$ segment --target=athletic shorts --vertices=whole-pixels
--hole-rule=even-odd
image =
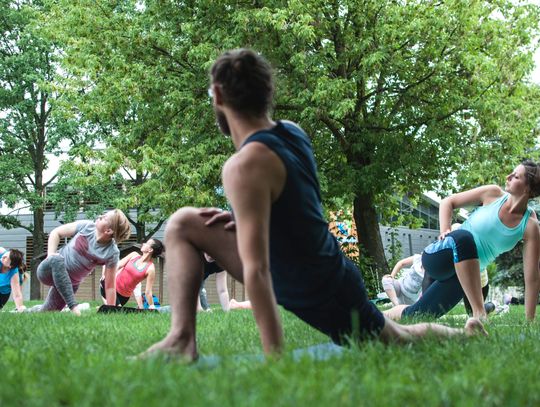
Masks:
[[[316,329],[327,335],[337,344],[346,344],[348,339],[361,340],[379,336],[385,324],[384,317],[374,304],[369,301],[362,277],[357,267],[350,261],[346,259],[346,269],[340,285],[332,297],[324,303],[306,308],[287,308],[291,312]]]
[[[443,240],[436,241],[425,248],[422,254],[422,264],[426,273],[433,279],[439,281],[443,281],[448,279],[455,275],[455,264],[465,260],[474,259],[478,259],[477,248],[472,234],[466,230],[459,229],[449,233]]]
[[[429,314],[435,317],[439,317],[447,313],[465,296],[455,270],[455,264],[470,259],[478,259],[476,244],[472,235],[469,231],[458,229],[448,234],[443,240],[434,242],[424,249],[422,256],[422,263],[425,271],[422,295],[418,301],[403,310],[402,316],[409,316]]]
[[[11,293],[5,294],[1,294],[0,292],[0,308],[1,310],[8,301],[10,297]]]

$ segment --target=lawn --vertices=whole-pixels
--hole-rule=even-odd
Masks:
[[[540,404],[540,390],[537,380],[539,358],[537,352],[540,341],[539,323],[525,324],[523,306],[513,306],[509,313],[492,317],[488,325],[489,337],[441,341],[429,338],[412,346],[385,345],[375,342],[364,343],[325,359],[299,355],[293,350],[329,342],[324,336],[308,327],[289,313],[282,311],[287,347],[285,355],[279,360],[261,361],[258,334],[250,311],[223,312],[217,308],[211,313],[198,314],[199,349],[205,363],[188,365],[160,360],[142,361],[128,359],[165,335],[169,327],[169,314],[98,315],[93,309],[79,318],[67,313],[29,314],[0,313],[0,406],[240,406],[399,405],[532,406]],[[464,320],[458,316],[444,321],[453,326],[461,325]],[[464,312],[458,306],[454,314]],[[3,309],[8,312],[12,304]]]

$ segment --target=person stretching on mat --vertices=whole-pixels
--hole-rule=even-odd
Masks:
[[[399,260],[395,265],[391,273],[383,276],[381,281],[385,292],[394,306],[402,304],[413,304],[419,297],[424,276],[424,271],[422,266],[420,254],[416,254]],[[396,276],[401,272],[400,277],[396,279]]]
[[[2,309],[9,299],[11,294],[13,293],[13,299],[15,303],[17,311],[22,312],[26,309],[24,304],[21,286],[26,277],[23,259],[23,253],[16,249],[7,250],[0,246],[0,257],[1,261],[0,274],[0,309]]]
[[[119,261],[116,276],[116,305],[121,306],[125,305],[138,286],[142,281],[146,279],[146,286],[145,293],[148,303],[150,309],[155,309],[154,305],[152,289],[155,278],[155,268],[153,259],[160,255],[164,250],[163,243],[157,239],[150,239],[141,245],[142,256],[135,251],[130,253]],[[107,304],[106,298],[105,281],[105,267],[100,282],[100,291],[104,305]],[[138,308],[143,309],[143,304],[142,298],[139,294],[136,298]]]
[[[81,315],[74,296],[82,280],[98,265],[105,265],[105,286],[107,303],[113,306],[116,302],[115,278],[119,256],[119,251],[117,244],[129,238],[131,232],[130,223],[122,211],[116,209],[99,216],[95,222],[86,220],[65,224],[54,229],[49,235],[47,258],[38,266],[37,275],[42,283],[51,286],[45,302],[32,311],[61,311],[66,304],[74,314]],[[61,238],[73,237],[70,241],[57,252]]]
[[[534,320],[540,285],[539,263],[540,257],[540,234],[536,214],[528,205],[529,200],[540,195],[540,172],[539,165],[527,159],[517,166],[506,178],[505,191],[496,185],[488,185],[452,195],[444,199],[440,204],[439,213],[441,233],[438,240],[424,249],[422,259],[426,275],[435,280],[416,303],[410,306],[400,305],[385,312],[385,315],[394,319],[421,314],[443,315],[453,308],[465,295],[471,305],[473,317],[486,318],[483,299],[480,272],[500,254],[509,251],[520,241],[524,240],[523,255],[523,262],[525,286],[525,313],[528,320]],[[450,227],[453,210],[470,205],[479,206],[457,230],[451,231]]]
[[[176,211],[168,222],[165,233],[167,273],[172,312],[171,330],[164,339],[150,347],[140,358],[162,353],[182,356],[187,362],[197,358],[196,337],[196,303],[203,275],[203,252],[207,253],[236,279],[244,283],[251,303],[265,354],[278,354],[283,351],[284,339],[277,304],[281,304],[307,323],[329,336],[338,344],[347,343],[348,339],[378,338],[385,342],[410,342],[427,335],[445,337],[475,334],[484,330],[479,320],[470,319],[463,330],[433,324],[401,325],[386,318],[368,299],[361,275],[356,266],[345,257],[324,219],[314,156],[309,138],[299,126],[288,121],[274,121],[269,117],[274,91],[271,68],[263,57],[251,50],[241,49],[227,52],[218,58],[211,69],[211,85],[209,92],[221,132],[230,136],[237,151],[225,163],[222,174],[224,192],[235,214],[215,208],[198,209],[187,207]]]

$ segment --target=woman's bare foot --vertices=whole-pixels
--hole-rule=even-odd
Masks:
[[[79,305],[74,306],[71,310],[70,310],[73,314],[77,316],[81,316],[81,312],[79,308]]]
[[[384,311],[383,310],[383,315],[395,321],[399,321],[401,319],[403,310],[409,306],[407,305],[402,304],[393,307]]]
[[[475,336],[479,335],[488,336],[488,334],[484,327],[484,326],[481,320],[477,318],[471,317],[466,322],[464,328],[464,330],[467,336]]]
[[[229,302],[229,309],[233,310],[234,309],[252,309],[251,303],[250,301],[246,301],[238,302],[236,299],[232,298]]]

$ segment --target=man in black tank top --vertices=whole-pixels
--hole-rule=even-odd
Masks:
[[[181,355],[188,361],[197,358],[195,331],[196,299],[203,276],[203,252],[208,253],[236,279],[244,283],[249,296],[265,353],[280,353],[283,348],[283,333],[277,307],[278,303],[340,344],[347,336],[354,339],[375,338],[385,341],[409,342],[428,334],[445,337],[477,334],[484,329],[469,320],[464,329],[455,329],[436,324],[401,325],[385,318],[367,298],[361,275],[356,267],[342,254],[323,217],[316,167],[310,142],[304,131],[291,122],[273,122],[269,115],[274,91],[271,68],[264,58],[250,50],[241,49],[224,53],[211,68],[211,86],[209,90],[219,127],[224,134],[230,136],[237,151],[224,165],[222,173],[224,190],[236,216],[216,208],[182,208],[171,217],[166,228],[166,263],[172,312],[171,330],[165,338],[148,349],[143,356],[159,352]]]

